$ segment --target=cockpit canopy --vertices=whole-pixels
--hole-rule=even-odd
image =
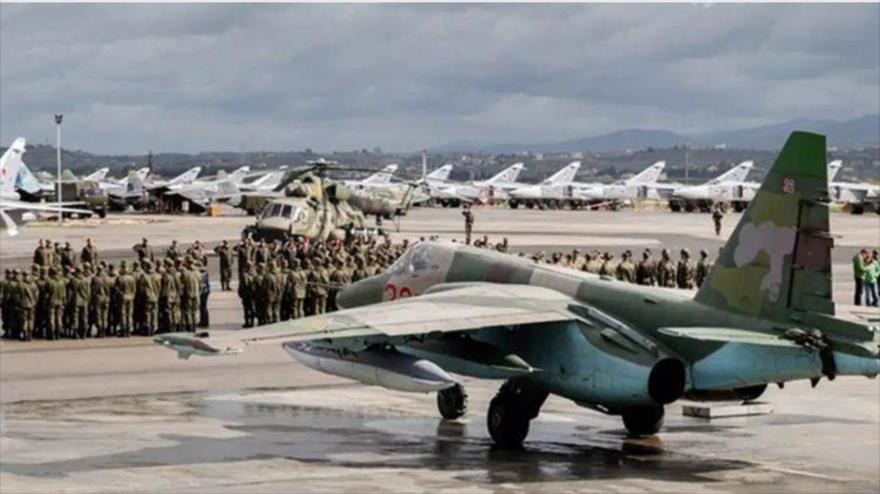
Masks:
[[[289,220],[296,223],[299,222],[305,222],[307,218],[307,214],[304,208],[298,205],[294,204],[279,202],[271,202],[266,207],[260,219],[279,218]]]

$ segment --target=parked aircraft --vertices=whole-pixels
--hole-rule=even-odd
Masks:
[[[675,190],[669,201],[669,206],[672,211],[692,211],[696,209],[706,212],[710,210],[714,202],[721,201],[732,204],[735,210],[742,211],[754,195],[760,184],[745,181],[754,164],[752,161],[744,161],[715,178],[699,185],[689,186],[682,186]]]
[[[466,392],[456,375],[505,381],[489,404],[486,422],[493,441],[502,448],[519,448],[548,396],[553,394],[602,413],[620,416],[631,435],[651,435],[661,430],[665,406],[683,397],[700,400],[758,398],[770,384],[853,375],[876,377],[880,372],[880,328],[836,317],[832,298],[831,253],[825,135],[794,131],[786,143],[698,292],[638,285],[457,243],[431,241],[416,243],[384,273],[356,282],[336,299],[341,311],[222,334],[176,333],[157,335],[153,341],[176,351],[179,357],[234,355],[244,347],[261,343],[277,344],[301,363],[319,371],[401,391],[438,392],[437,403],[442,417],[455,420],[466,412]]]
[[[598,201],[615,201],[649,199],[657,199],[668,197],[678,185],[676,184],[658,182],[666,164],[664,161],[658,161],[633,177],[610,184],[605,184],[583,190],[575,191],[575,197],[582,199]]]
[[[36,179],[23,161],[23,156],[26,151],[26,140],[22,137],[18,137],[0,158],[0,228],[5,229],[10,236],[18,235],[18,224],[35,219],[39,213],[92,215],[90,211],[68,207],[65,203],[47,204],[21,201],[19,190],[33,194],[39,191],[40,186]]]
[[[431,190],[435,200],[445,207],[456,207],[463,203],[486,202],[492,202],[497,199],[507,198],[508,192],[524,185],[517,181],[520,173],[524,168],[524,164],[520,162],[513,164],[487,180],[464,183],[454,183],[450,182],[445,184],[436,183]]]
[[[880,185],[872,184],[865,182],[858,183],[834,181],[834,176],[830,176],[829,192],[832,199],[838,203],[842,203],[854,214],[861,214],[866,211],[873,211],[880,214]],[[842,160],[837,160],[829,164],[829,168],[836,164],[835,173],[841,168]]]

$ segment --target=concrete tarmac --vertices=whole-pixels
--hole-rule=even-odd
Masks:
[[[774,407],[772,415],[706,420],[682,416],[680,402],[667,407],[666,427],[656,438],[629,440],[620,421],[551,396],[532,426],[524,451],[504,452],[493,449],[485,425],[485,409],[501,382],[466,380],[470,411],[461,422],[439,421],[433,395],[407,394],[357,384],[312,371],[291,360],[278,346],[258,346],[234,357],[182,359],[142,338],[20,343],[0,342],[0,489],[1,493],[86,492],[184,492],[188,493],[279,492],[708,492],[877,492],[880,488],[880,381],[854,377],[820,382],[815,390],[806,382],[790,383],[782,390],[772,386],[761,399]],[[603,249],[640,251],[644,246],[717,250],[723,240],[715,238],[708,215],[647,212],[600,213],[560,211],[514,211],[478,208],[475,234],[488,234],[493,241],[507,235],[515,250]],[[176,238],[185,245],[197,238],[212,244],[224,238],[236,239],[247,218],[146,218],[125,216],[100,225],[70,223],[61,229],[44,226],[23,229],[20,237],[0,241],[0,267],[26,266],[37,238],[69,239],[78,250],[86,236],[91,236],[109,259],[131,258],[130,246],[146,235],[160,248]],[[848,302],[851,283],[847,264],[857,246],[877,246],[880,222],[876,216],[833,215],[832,233],[840,235],[834,257],[836,300]],[[444,238],[461,237],[459,209],[413,210],[393,237],[414,239],[437,232]],[[211,302],[212,329],[234,330],[242,323],[235,292],[219,292],[216,274]],[[732,230],[736,217],[728,214],[725,227]]]

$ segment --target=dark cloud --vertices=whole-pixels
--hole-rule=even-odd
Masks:
[[[706,131],[782,121],[798,117],[844,119],[880,110],[880,5],[224,5],[1,5],[0,10],[0,138],[4,144],[19,134],[39,142],[52,137],[51,112],[66,112],[65,142],[73,147],[105,152],[180,151],[256,149],[346,149],[377,146],[404,151],[455,140],[532,142],[577,137],[628,127],[651,127],[682,131]]]

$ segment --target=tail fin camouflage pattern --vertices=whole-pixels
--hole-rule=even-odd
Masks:
[[[730,238],[720,253],[717,261],[695,299],[704,304],[753,316],[789,320],[801,312],[834,313],[831,288],[831,262],[830,253],[833,243],[829,230],[828,188],[826,158],[826,140],[824,136],[806,132],[793,132],[789,138]]]

